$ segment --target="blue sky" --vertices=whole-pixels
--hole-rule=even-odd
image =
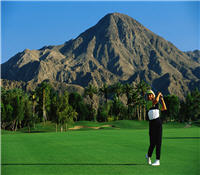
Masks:
[[[46,45],[58,45],[76,37],[90,27],[94,25],[104,16],[108,13],[117,12],[129,15],[135,19],[155,33],[161,36],[172,43],[178,48],[183,51],[187,51],[191,50],[200,49],[200,36],[199,32],[200,22],[199,24],[200,16],[200,2],[182,1],[184,2],[158,2],[160,1],[144,2],[131,1],[125,2],[113,1],[107,2],[103,1],[99,2],[95,1],[85,2],[75,2],[65,1],[59,2],[55,1],[47,2],[29,2],[17,1],[13,2],[7,1],[3,1],[1,4],[1,31],[2,55],[1,64],[13,56],[27,48],[30,49],[39,49]]]

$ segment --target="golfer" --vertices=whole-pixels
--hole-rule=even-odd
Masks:
[[[160,99],[161,101],[162,107],[161,111],[167,110],[166,105],[164,101],[163,96],[161,92],[158,93],[157,98],[155,95],[153,91],[152,90],[148,90],[150,91],[147,91],[147,96],[148,100],[152,102],[152,106],[147,112],[147,113],[149,120],[149,127],[150,145],[148,150],[148,154],[146,154],[146,158],[149,165],[155,166],[159,166],[160,164],[160,157],[162,138],[162,122],[160,118],[159,101]],[[156,146],[156,160],[155,162],[151,164],[151,158],[153,151]]]

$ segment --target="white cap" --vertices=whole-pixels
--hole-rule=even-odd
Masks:
[[[147,94],[153,94],[155,97],[155,93],[151,90],[149,90],[148,89]]]

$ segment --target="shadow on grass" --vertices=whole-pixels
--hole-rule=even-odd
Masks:
[[[122,164],[118,163],[4,163],[0,165],[5,166],[60,166],[58,165],[65,166],[133,166],[142,165],[147,165],[145,164],[126,163]]]
[[[23,133],[46,133],[48,131],[29,131],[31,132],[25,131],[20,131]]]
[[[163,139],[200,139],[200,137],[163,137]]]

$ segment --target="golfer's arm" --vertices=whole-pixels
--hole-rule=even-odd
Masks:
[[[154,105],[158,103],[159,102],[160,94],[158,94],[158,95],[153,102]]]
[[[167,110],[167,108],[165,102],[163,98],[161,98],[162,107],[161,111],[163,111]]]

